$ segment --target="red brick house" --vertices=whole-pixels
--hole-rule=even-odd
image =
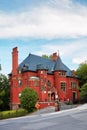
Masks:
[[[43,105],[45,101],[46,102],[51,102],[57,99],[64,101],[68,100],[73,102],[79,99],[79,80],[77,76],[63,63],[59,55],[56,53],[53,54],[52,60],[47,58],[43,58],[39,56],[31,54],[28,55],[23,61],[23,62],[18,65],[18,51],[17,47],[14,47],[12,53],[12,72],[10,75],[10,82],[11,86],[10,89],[10,93],[11,109],[17,109],[20,105],[20,98],[22,90],[27,87],[32,88],[38,93],[38,97],[40,102],[42,102]]]

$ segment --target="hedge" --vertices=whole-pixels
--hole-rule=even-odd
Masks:
[[[0,112],[0,119],[5,119],[10,118],[23,116],[28,114],[28,112],[24,109],[20,109],[16,110],[12,110]]]

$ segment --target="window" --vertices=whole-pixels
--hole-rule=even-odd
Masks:
[[[38,86],[39,84],[38,80],[35,80],[34,86]]]
[[[47,72],[48,71],[44,70],[44,74],[47,74]]]
[[[61,89],[64,93],[66,90],[66,82],[62,82],[60,83],[61,87]]]
[[[39,77],[33,76],[29,77],[29,79],[31,88],[33,86],[37,87],[39,84]]]
[[[72,89],[77,87],[77,83],[75,82],[71,82],[71,87]]]
[[[43,71],[41,71],[41,74],[43,74]]]
[[[18,95],[19,99],[21,97],[21,93],[19,93]]]
[[[21,74],[21,70],[18,70],[18,73]]]
[[[64,72],[59,72],[59,76],[66,76],[66,72],[62,71]]]
[[[41,78],[41,85],[44,85],[44,80],[45,79]]]
[[[41,74],[47,74],[47,71],[43,70],[41,70]]]
[[[51,83],[50,80],[48,80],[47,85],[49,87],[51,87]]]
[[[20,78],[18,81],[18,85],[21,86],[22,84],[22,80]]]

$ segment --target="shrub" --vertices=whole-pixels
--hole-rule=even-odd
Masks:
[[[5,119],[10,118],[23,116],[27,114],[28,112],[27,111],[23,109],[18,109],[20,110],[13,110],[0,112],[0,119]]]
[[[33,89],[29,88],[25,88],[22,92],[21,99],[20,97],[21,106],[29,112],[31,112],[35,109],[35,105],[37,101],[37,94]]]
[[[86,83],[79,89],[81,90],[80,95],[80,101],[83,102],[87,102],[87,83]]]

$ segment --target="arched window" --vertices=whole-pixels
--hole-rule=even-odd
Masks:
[[[32,75],[29,79],[30,81],[34,81],[34,84],[33,84],[35,87],[39,85],[39,77],[33,76]]]

